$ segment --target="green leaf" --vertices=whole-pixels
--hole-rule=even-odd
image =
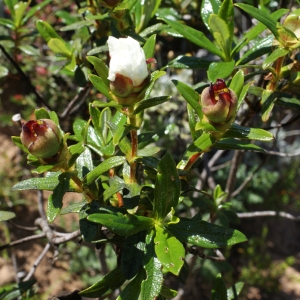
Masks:
[[[237,230],[209,223],[204,221],[190,219],[192,220],[182,220],[176,224],[169,224],[166,229],[168,231],[174,236],[182,242],[191,244],[205,248],[217,248],[224,247],[232,245],[246,241],[247,239],[245,235]]]
[[[15,25],[13,21],[9,19],[4,18],[0,18],[0,25],[5,26],[8,28],[15,30],[13,29],[15,29]]]
[[[214,14],[218,14],[220,8],[222,3],[220,0],[203,0],[201,6],[201,15],[202,19],[208,30],[210,30],[209,24],[208,20],[209,20],[210,15]]]
[[[110,93],[110,91],[107,84],[106,85],[106,80],[104,80],[100,77],[96,75],[90,73],[89,78],[95,88],[111,101],[114,101]]]
[[[243,282],[239,282],[237,283],[232,287],[227,290],[227,299],[230,300],[236,300],[238,295],[240,294],[243,288],[244,284]]]
[[[275,49],[264,61],[262,65],[262,68],[265,69],[269,67],[271,65],[279,58],[286,56],[288,53],[289,55],[289,50],[284,48],[277,48],[279,49]]]
[[[262,102],[262,120],[263,122],[267,122],[268,121],[273,108],[277,99],[277,93],[272,92],[274,91],[267,90],[263,90],[261,102]]]
[[[159,294],[163,283],[162,264],[158,259],[155,254],[154,245],[154,230],[151,230],[146,237],[146,244],[145,253],[143,257],[143,262],[144,268],[146,272],[147,278],[142,282],[141,289],[141,299],[146,300],[152,300],[156,298]]]
[[[116,214],[93,214],[88,216],[87,220],[94,222],[99,223],[106,227],[113,232],[122,236],[129,236],[141,231],[151,229],[154,225],[154,219],[146,217],[128,214],[129,215],[123,215],[120,213]]]
[[[100,59],[98,57],[92,56],[87,56],[86,58],[94,67],[98,75],[102,80],[104,84],[108,87],[109,87],[108,73],[108,69],[104,62]]]
[[[226,78],[230,76],[234,69],[235,62],[233,61],[229,61],[231,62],[214,62],[210,64],[207,74],[208,75],[208,79],[212,82],[217,82],[215,81],[219,78]]]
[[[117,299],[118,300],[138,300],[139,298],[140,293],[141,289],[141,284],[145,276],[145,271],[143,270],[141,270],[135,277],[121,292]]]
[[[256,19],[262,23],[272,32],[276,39],[279,37],[278,32],[278,30],[276,26],[276,21],[264,12],[260,10],[253,6],[247,4],[241,3],[237,3],[234,5],[240,8],[246,12],[251,16]]]
[[[155,187],[153,208],[153,212],[154,218],[159,220],[163,220],[168,213],[170,212],[172,207],[175,208],[178,204],[180,192],[180,180],[177,171],[175,163],[171,155],[167,152],[160,161],[158,165],[158,170]]]
[[[64,31],[77,30],[86,26],[89,26],[95,24],[95,20],[81,20],[83,21],[78,21],[68,25],[64,26],[60,28],[60,31]],[[102,19],[108,18],[107,17],[107,15],[104,15]],[[100,15],[99,18],[100,20]]]
[[[206,36],[205,34],[192,28],[192,27],[187,26],[175,21],[170,20],[164,17],[163,20],[174,29],[181,34],[187,39],[198,46],[207,50],[223,59],[224,59],[224,55],[222,51],[215,46]]]
[[[47,212],[47,218],[49,223],[52,223],[61,209],[63,204],[62,200],[65,193],[69,190],[71,174],[66,172],[59,175],[58,178],[59,181],[57,185],[54,189],[52,194],[50,195],[48,199]]]
[[[153,58],[154,56],[155,50],[156,38],[156,34],[153,34],[153,35],[149,37],[143,47],[143,48],[145,55],[146,59]]]
[[[240,107],[242,104],[242,103],[246,96],[251,85],[251,82],[247,83],[246,85],[244,85],[242,90],[239,96],[238,103],[237,111],[238,111]]]
[[[211,292],[211,299],[214,300],[227,300],[227,291],[225,283],[223,279],[222,280],[222,275],[219,273],[215,279],[213,286],[213,288]]]
[[[153,147],[149,147],[138,150],[137,156],[140,157],[146,156],[147,157],[152,156],[162,150],[161,149],[160,147],[155,147],[155,146]]]
[[[105,201],[109,199],[115,194],[120,191],[126,186],[125,182],[114,181],[110,186],[110,187],[105,190],[103,194],[103,200]]]
[[[209,66],[211,63],[211,61],[204,60],[196,57],[180,55],[181,56],[179,56],[167,64],[164,68],[168,68],[189,69],[202,69],[207,70]]]
[[[236,65],[242,65],[247,63],[262,56],[263,55],[271,52],[272,50],[272,46],[274,39],[273,35],[270,35],[266,37],[257,41],[236,63]]]
[[[181,242],[177,240],[174,236],[170,236],[168,232],[165,232],[163,228],[159,226],[155,226],[156,230],[156,234],[154,239],[155,245],[155,252],[159,260],[162,264],[165,271],[173,273],[175,275],[179,275],[180,270],[184,263],[185,250]]]
[[[125,279],[122,271],[121,268],[116,268],[107,274],[99,280],[99,281],[88,288],[80,292],[79,294],[89,298],[98,298],[101,296],[113,291],[122,285],[125,281]]]
[[[237,140],[232,138],[225,138],[217,142],[213,145],[213,148],[224,150],[246,150],[263,152],[265,151],[260,147],[254,144],[246,142],[246,141]]]
[[[36,27],[41,36],[47,43],[53,38],[58,39],[62,39],[53,28],[52,26],[45,21],[39,20],[36,23]]]
[[[207,132],[203,132],[201,136],[195,141],[190,145],[188,147],[183,156],[182,160],[178,163],[177,168],[182,170],[187,166],[190,161],[190,160],[195,154],[202,153],[206,151],[215,143],[215,139],[211,134]]]
[[[131,279],[139,272],[143,265],[142,264],[142,260],[144,255],[145,247],[145,243],[146,231],[141,231],[133,235],[126,237],[123,249],[122,250],[121,262],[121,266],[124,276],[127,280]]]
[[[165,286],[162,286],[162,288],[160,292],[160,295],[166,299],[172,299],[176,297],[178,293],[178,292],[169,288]]]
[[[203,115],[201,105],[200,107],[199,100],[199,95],[193,88],[189,86],[184,83],[177,80],[172,80],[173,83],[176,87],[179,92],[183,97],[191,106],[195,111],[200,118]]]
[[[7,6],[12,16],[13,18],[15,14],[14,6],[18,3],[18,0],[4,0],[4,2]]]
[[[134,110],[132,114],[135,115],[143,111],[148,108],[156,106],[170,100],[171,98],[171,96],[159,96],[161,97],[156,97],[143,100],[139,102],[134,106]]]
[[[16,28],[17,28],[21,27],[21,23],[25,12],[28,6],[29,6],[29,2],[23,2],[21,1],[14,5],[14,23]]]
[[[0,222],[7,221],[11,219],[16,217],[15,213],[7,211],[0,211]]]
[[[0,78],[2,78],[8,75],[9,71],[6,67],[2,66],[0,66]]]
[[[55,54],[59,54],[64,56],[67,58],[71,58],[72,54],[71,49],[70,51],[70,46],[64,41],[58,38],[52,38],[47,42],[48,46]]]
[[[244,74],[243,70],[239,70],[233,77],[230,84],[229,88],[233,90],[239,99],[241,92],[244,86]]]
[[[44,7],[50,3],[51,3],[52,0],[44,0],[44,1],[36,5],[35,5],[31,8],[29,10],[26,14],[24,18],[22,20],[22,25],[24,25],[30,18],[34,16],[36,12],[40,10]]]
[[[84,180],[87,185],[91,184],[93,182],[99,178],[100,176],[101,175],[111,169],[121,165],[126,161],[126,158],[122,156],[113,156],[115,157],[111,157],[104,161],[93,170],[87,174]]]
[[[137,1],[138,0],[124,0],[123,2],[114,9],[114,11],[119,11],[119,10],[123,11],[126,10],[130,11],[133,7]]]
[[[273,134],[265,130],[258,128],[250,128],[241,126],[236,124],[232,124],[232,126],[225,133],[223,137],[226,138],[234,138],[247,139],[263,141],[272,141],[274,138]]]
[[[89,148],[83,146],[82,145],[81,143],[78,143],[78,147],[79,145],[80,147],[76,153],[80,153],[76,160],[76,167],[78,174],[78,176],[81,180],[94,168],[93,163],[92,154]],[[72,155],[74,154],[73,152]]]
[[[218,16],[222,18],[225,22],[226,23],[228,28],[229,34],[232,41],[232,39],[234,32],[234,10],[233,1],[231,0],[224,0],[218,12]]]
[[[222,51],[224,55],[219,57],[223,57],[223,60],[228,61],[232,58],[230,56],[232,41],[232,36],[229,31],[227,24],[222,18],[215,14],[212,14],[209,18],[209,25],[212,31],[212,33],[217,44]]]
[[[31,178],[20,182],[13,186],[12,190],[46,190],[53,191],[59,183],[59,180],[57,174],[56,176],[37,178]],[[71,188],[69,188],[68,192],[75,191]]]

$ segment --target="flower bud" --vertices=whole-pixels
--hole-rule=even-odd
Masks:
[[[22,131],[20,136],[22,144],[27,148],[30,153],[38,158],[46,159],[52,157],[58,153],[61,147],[62,136],[58,127],[52,120],[46,119],[42,119],[38,120],[31,120],[26,123],[22,125]]]
[[[138,97],[149,81],[149,73],[145,56],[143,49],[140,46],[138,42],[130,37],[117,39],[110,36],[108,40],[108,43],[111,60],[110,59],[109,74],[108,78],[110,81],[110,89],[111,89],[113,98],[120,104],[125,106],[129,106],[142,99]]]
[[[236,94],[230,89],[226,87],[225,81],[221,79],[217,79],[217,83],[213,84],[211,82],[210,86],[204,89],[201,95],[201,102],[202,110],[204,114],[210,122],[215,123],[227,123],[235,116],[238,102]]]

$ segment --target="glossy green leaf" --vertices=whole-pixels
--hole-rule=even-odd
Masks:
[[[29,2],[25,2],[21,1],[14,5],[14,23],[16,28],[17,28],[21,27],[22,23],[23,15],[24,17],[25,12],[29,5]]]
[[[271,17],[262,11],[253,6],[247,4],[241,3],[237,3],[234,5],[240,8],[246,12],[251,16],[256,19],[262,23],[272,32],[276,39],[277,37],[278,39],[278,30],[276,26],[276,21]]]
[[[99,77],[101,77],[104,84],[108,87],[109,87],[108,73],[108,68],[102,60],[95,56],[87,56],[86,58],[94,67]]]
[[[177,80],[172,80],[173,83],[176,87],[179,92],[183,97],[191,106],[195,111],[200,118],[203,115],[201,105],[200,107],[199,100],[199,95],[193,88],[186,84]]]
[[[28,55],[36,56],[40,55],[40,53],[39,49],[32,47],[34,46],[28,45],[19,45],[18,48],[19,49],[23,52]]]
[[[180,55],[181,56],[179,56],[167,64],[165,67],[166,68],[171,67],[169,68],[188,69],[202,69],[207,70],[209,66],[211,63],[211,61],[204,60],[196,57]]]
[[[163,228],[159,226],[156,226],[156,234],[154,239],[155,247],[155,252],[159,260],[163,266],[164,271],[170,272],[174,274],[174,275],[178,275],[182,266],[183,266],[185,254],[185,250],[181,242],[177,240],[174,236],[170,236],[168,232],[165,232]]]
[[[209,18],[209,25],[212,31],[212,33],[217,44],[222,51],[223,53],[223,57],[222,55],[223,60],[228,61],[231,59],[230,56],[232,40],[232,36],[230,34],[227,24],[222,18],[215,14],[212,14]]]
[[[162,264],[158,259],[155,254],[154,245],[154,230],[151,230],[146,237],[146,242],[145,253],[143,257],[143,262],[144,268],[146,272],[146,279],[142,281],[141,290],[141,299],[146,300],[152,300],[156,298],[159,294],[163,283]]]
[[[120,11],[128,10],[130,11],[133,7],[137,1],[138,0],[124,0],[123,2],[114,9],[114,11],[117,11],[122,10]]]
[[[232,42],[232,38],[234,33],[234,10],[233,1],[231,0],[224,0],[222,3],[218,12],[218,16],[224,20],[227,25],[227,26],[231,40]]]
[[[83,21],[78,21],[68,25],[64,26],[60,28],[60,31],[64,31],[77,30],[82,28],[86,26],[94,25],[95,24],[95,20],[81,20]],[[107,18],[107,16],[103,16],[102,20],[103,19]]]
[[[246,45],[252,40],[255,38],[266,29],[266,26],[264,24],[260,23],[259,23],[253,27],[247,32],[243,35],[242,39],[240,40],[232,51],[232,57],[238,52]],[[269,16],[275,21],[279,19],[290,10],[284,9],[280,9],[275,11]]]
[[[16,217],[15,213],[14,212],[6,211],[2,211],[1,209],[0,214],[0,222],[7,221],[11,219]]]
[[[230,76],[234,69],[235,62],[233,61],[229,61],[231,62],[214,62],[210,64],[207,74],[208,75],[208,79],[212,82],[217,82],[215,81],[219,78],[226,78]]]
[[[54,53],[62,55],[68,58],[71,58],[72,53],[68,44],[62,40],[57,38],[52,38],[47,42],[48,46]]]
[[[145,55],[146,59],[153,58],[154,56],[155,50],[156,38],[156,34],[153,34],[153,35],[149,37],[143,47],[143,48]]]
[[[213,145],[213,148],[224,150],[244,150],[255,151],[264,152],[264,150],[260,147],[254,144],[246,142],[247,141],[237,140],[233,138],[225,138],[217,142]]]
[[[157,152],[161,151],[161,148],[160,147],[154,147],[156,146],[152,147],[148,147],[138,150],[137,156],[139,157],[148,156],[154,156],[152,155],[159,153]]]
[[[69,191],[70,182],[71,174],[66,172],[67,173],[63,173],[58,176],[58,182],[57,186],[53,189],[53,193],[49,196],[48,200],[47,211],[47,219],[49,223],[52,223],[61,209],[63,204],[63,197],[65,193]]]
[[[115,156],[107,159],[100,164],[93,170],[87,174],[84,180],[87,185],[88,185],[95,181],[98,177],[112,168],[114,168],[123,164],[126,160],[126,158],[122,156]]]
[[[29,19],[35,15],[37,11],[41,10],[41,9],[50,3],[51,3],[52,0],[45,0],[42,2],[37,4],[32,7],[31,7],[22,20],[22,25],[26,23]]]
[[[93,214],[88,216],[87,220],[101,224],[106,227],[113,232],[122,236],[127,236],[132,235],[141,231],[151,229],[154,225],[154,219],[142,216],[133,215],[127,214],[129,215],[123,215],[120,213],[116,214]]]
[[[126,185],[125,182],[115,181],[109,186],[110,187],[106,189],[103,194],[103,199],[104,201],[108,200],[114,195],[118,192],[122,190]]]
[[[160,293],[160,295],[166,299],[172,299],[176,297],[178,293],[178,292],[169,288],[165,286],[162,286]]]
[[[12,190],[46,190],[53,191],[59,183],[59,181],[58,176],[55,176],[51,177],[31,178],[20,182],[13,186]],[[71,187],[68,191],[70,192],[73,191]]]
[[[201,6],[201,11],[200,9],[202,19],[208,30],[210,30],[209,24],[208,20],[211,14],[218,14],[220,8],[222,3],[220,0],[203,0]]]
[[[14,7],[18,2],[18,0],[4,0],[4,2],[7,6],[12,16],[13,18],[15,14]]]
[[[41,36],[47,43],[53,38],[58,39],[62,39],[57,33],[52,26],[45,21],[39,20],[36,23],[36,27],[38,31]]]
[[[238,295],[240,294],[243,288],[244,284],[243,282],[239,282],[237,283],[232,287],[227,290],[227,300],[236,300]]]
[[[261,102],[262,102],[262,120],[263,122],[267,122],[268,121],[273,108],[275,104],[275,102],[277,98],[277,93],[272,92],[274,91],[267,90],[263,90]]]
[[[247,239],[245,235],[237,230],[209,223],[204,221],[190,219],[192,220],[183,220],[176,224],[172,224],[168,225],[166,229],[174,236],[182,242],[188,243],[205,248],[217,248],[224,247],[232,245],[246,241]]]
[[[71,204],[66,207],[62,208],[60,212],[61,215],[72,213],[79,213],[82,209],[87,203],[85,199],[84,201],[80,202],[78,202]]]
[[[111,121],[112,117],[112,113],[110,108],[107,107],[102,110],[99,117],[99,124],[100,134],[103,139],[103,142],[104,144],[108,144],[112,137],[109,131],[108,122]]]
[[[272,141],[274,138],[273,134],[265,130],[258,128],[250,128],[241,126],[236,124],[232,124],[232,126],[225,133],[223,137],[226,138],[234,138],[247,139],[263,141]]]
[[[122,250],[121,263],[121,267],[124,275],[127,280],[131,279],[139,272],[142,267],[143,266],[142,261],[144,255],[145,247],[145,243],[146,231],[141,231],[133,235],[126,237],[123,249]]]
[[[113,291],[121,286],[125,281],[125,279],[122,271],[121,268],[116,268],[108,273],[97,282],[88,288],[80,292],[79,294],[89,298],[98,298],[101,296]]]
[[[158,165],[158,170],[155,187],[155,191],[153,207],[153,212],[154,218],[159,220],[163,220],[168,213],[170,212],[172,207],[175,208],[178,204],[180,192],[180,180],[177,171],[175,163],[171,155],[167,152],[160,161]]]
[[[133,115],[137,114],[143,111],[148,108],[153,107],[168,101],[171,99],[171,96],[161,96],[159,97],[149,98],[141,101],[137,103],[134,107]]]
[[[126,285],[126,286],[121,292],[117,299],[118,300],[138,300],[139,298],[140,293],[141,289],[141,284],[145,276],[145,271],[143,270],[141,270],[135,277],[134,279],[130,281],[130,283]]]
[[[106,83],[106,80],[104,80],[100,77],[96,75],[90,73],[89,78],[95,88],[111,101],[113,101],[113,99],[111,95],[110,96],[110,91]]]
[[[272,50],[272,46],[274,39],[273,35],[270,35],[262,39],[258,39],[260,40],[252,46],[251,47],[237,62],[236,65],[242,65],[247,63],[262,56],[263,55],[271,52]]]
[[[189,146],[188,147],[181,161],[178,163],[177,168],[183,170],[187,166],[190,161],[190,160],[195,154],[202,153],[206,151],[215,143],[215,139],[212,135],[207,132],[203,132],[201,136]]]
[[[248,83],[244,85],[242,90],[239,96],[238,100],[238,104],[237,111],[238,111],[243,102],[243,101],[247,95],[249,89],[251,85],[251,82]]]
[[[15,29],[15,25],[13,21],[9,19],[4,18],[0,18],[0,25],[4,26],[11,29]]]
[[[211,299],[214,300],[227,300],[227,291],[226,286],[221,274],[219,272],[216,277],[214,281],[213,286],[211,293]]]
[[[265,69],[269,67],[271,65],[279,58],[286,56],[288,53],[289,55],[289,50],[284,48],[277,48],[279,49],[275,49],[264,61],[262,65],[262,68]]]
[[[239,99],[241,93],[244,86],[244,74],[243,70],[239,70],[233,77],[230,83],[229,88],[234,91],[238,98]]]
[[[35,109],[34,114],[35,114],[35,118],[38,120],[39,119],[50,119],[50,116],[48,111],[44,108],[38,108],[40,109]]]
[[[216,55],[223,59],[224,55],[222,51],[215,46],[211,41],[211,40],[207,38],[205,34],[192,28],[192,27],[187,26],[175,21],[170,20],[166,18],[163,18],[164,21],[174,29],[181,34],[190,41],[202,48],[203,48]]]
[[[103,108],[108,107],[113,107],[119,109],[120,109],[123,107],[117,103],[117,102],[113,100],[108,102],[99,101],[95,100],[97,101],[93,101],[92,105],[95,107]]]
[[[153,88],[155,81],[162,76],[166,74],[166,72],[165,71],[161,71],[157,70],[152,73],[151,74],[150,83],[145,92],[145,96],[144,99],[148,99],[150,96],[150,94]]]
[[[89,107],[89,111],[92,122],[95,130],[100,140],[102,145],[105,145],[104,136],[103,138],[102,131],[102,122],[100,122],[100,117],[101,113],[99,109],[92,104],[90,104]],[[105,125],[107,126],[106,123]]]

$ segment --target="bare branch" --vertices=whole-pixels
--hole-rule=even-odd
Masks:
[[[296,221],[300,221],[300,216],[294,216],[290,214],[285,212],[269,211],[258,211],[256,212],[238,213],[237,214],[238,217],[241,218],[245,218],[262,217],[273,216],[277,216],[285,218]]]
[[[300,155],[300,151],[293,153],[286,153],[282,152],[272,151],[265,150],[265,154],[274,155],[284,157],[293,157],[298,156]]]
[[[39,239],[45,237],[45,233],[44,232],[42,233],[26,237],[10,243],[0,246],[0,251],[1,251],[8,248],[21,244],[34,240]]]
[[[54,244],[59,244],[64,243],[73,239],[81,235],[81,234],[80,230],[77,230],[71,233],[67,233],[63,236],[57,237],[52,238],[53,245]]]
[[[35,231],[39,228],[37,227],[30,227],[24,226],[17,224],[10,220],[9,219],[8,223],[17,228],[20,229],[28,231]]]
[[[32,275],[33,276],[36,269],[41,262],[44,257],[50,248],[50,243],[47,243],[43,250],[34,263],[32,267],[27,275],[23,280],[23,281],[27,281],[31,279]]]

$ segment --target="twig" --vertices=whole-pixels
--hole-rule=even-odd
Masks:
[[[92,88],[92,86],[91,84],[87,84],[69,103],[65,110],[60,114],[59,115],[60,119],[63,119],[70,114],[71,114],[75,111],[81,106],[88,96]],[[78,104],[76,105],[75,105],[76,103]],[[76,102],[80,102],[78,103]]]
[[[273,216],[277,216],[285,218],[296,221],[300,221],[300,216],[294,216],[290,214],[285,212],[269,211],[258,211],[256,212],[238,213],[237,214],[238,217],[241,218],[247,218],[260,217]]]
[[[43,250],[34,263],[32,267],[27,275],[23,280],[23,281],[27,281],[30,280],[39,264],[40,264],[42,260],[50,248],[50,243],[47,243]]]
[[[19,229],[25,230],[28,231],[35,231],[39,228],[37,227],[30,227],[24,226],[17,224],[10,220],[7,222],[9,223],[13,226]]]
[[[242,151],[235,151],[234,158],[233,156],[232,163],[228,178],[225,191],[228,193],[227,200],[228,201],[231,197],[235,184],[236,180],[236,175],[237,171],[242,159],[244,152]]]
[[[10,243],[0,246],[0,251],[1,251],[8,248],[24,243],[34,240],[39,239],[45,237],[45,233],[44,232],[42,233],[26,237]]]
[[[48,110],[52,110],[51,109],[40,94],[33,85],[30,79],[29,78],[23,71],[18,64],[10,55],[5,49],[2,45],[0,45],[0,49],[1,49],[3,53],[6,57],[13,65],[24,80],[28,85],[33,93],[35,94],[38,104],[41,105],[45,106]]]
[[[64,243],[73,239],[81,235],[81,234],[80,230],[77,230],[71,233],[65,234],[64,236],[56,237],[52,238],[53,245],[54,244],[59,244]]]
[[[216,250],[216,252],[217,256],[212,256],[206,255],[198,249],[194,247],[186,247],[186,250],[191,254],[196,255],[201,258],[206,259],[208,259],[214,261],[225,261],[225,258],[221,252],[222,251]]]
[[[265,150],[265,154],[274,155],[284,157],[293,157],[298,156],[300,155],[300,151],[293,153],[286,153],[282,152],[272,151]]]
[[[43,196],[43,192],[42,190],[38,190],[37,194],[38,198],[37,201],[38,199],[38,210],[41,218],[45,219],[45,220],[47,219],[44,209]]]

